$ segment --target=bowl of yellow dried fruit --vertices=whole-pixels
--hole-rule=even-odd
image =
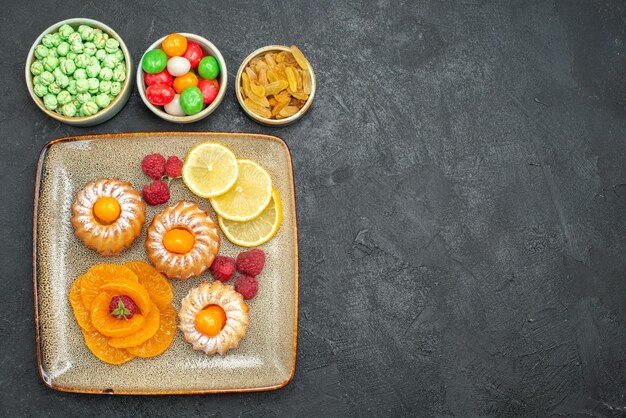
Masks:
[[[316,79],[311,65],[299,49],[294,44],[290,47],[278,45],[273,45],[258,49],[249,55],[243,62],[238,71],[235,84],[237,100],[246,114],[255,121],[268,126],[285,126],[301,118],[310,107],[314,98],[316,89]]]

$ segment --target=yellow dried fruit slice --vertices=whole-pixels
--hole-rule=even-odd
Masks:
[[[295,67],[289,66],[284,70],[286,74],[289,87],[293,95],[293,92],[297,91],[297,79]]]
[[[277,80],[265,86],[265,93],[268,95],[275,95],[279,93],[288,87],[288,82],[284,80]]]
[[[305,57],[298,47],[294,45],[290,45],[290,50],[291,52],[293,57],[297,63],[303,70],[307,70],[309,66],[307,59]]]

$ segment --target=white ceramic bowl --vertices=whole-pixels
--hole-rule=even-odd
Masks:
[[[316,78],[311,66],[309,64],[309,71],[312,81],[311,92],[308,99],[302,108],[298,112],[291,116],[283,119],[269,119],[261,116],[253,112],[246,107],[244,101],[243,90],[241,86],[241,80],[242,74],[250,61],[259,55],[263,55],[268,52],[276,52],[285,51],[290,52],[290,47],[279,45],[270,45],[256,50],[243,60],[236,76],[235,84],[236,96],[239,103],[244,112],[252,119],[263,125],[277,127],[289,125],[302,117],[310,108],[314,98],[316,90]]]
[[[217,78],[219,85],[219,91],[214,101],[208,106],[200,112],[194,115],[184,116],[174,116],[165,112],[162,107],[153,105],[148,101],[145,93],[146,89],[144,78],[144,73],[141,66],[142,58],[139,62],[137,69],[137,85],[140,96],[147,107],[155,114],[161,118],[170,122],[183,124],[195,122],[205,118],[216,110],[222,101],[226,91],[227,85],[227,71],[226,64],[222,55],[218,49],[213,44],[203,37],[194,34],[186,33],[178,33],[190,41],[196,42],[201,48],[205,55],[211,55],[215,57],[220,67],[220,72]],[[162,43],[166,37],[164,36],[153,43],[144,53],[144,54],[154,49],[160,48]]]
[[[122,39],[113,29],[101,22],[92,19],[84,18],[70,18],[56,23],[45,30],[35,41],[29,51],[25,68],[25,78],[28,89],[31,96],[36,105],[46,114],[55,119],[68,124],[78,126],[93,126],[104,122],[110,119],[118,113],[124,106],[127,102],[132,91],[133,76],[132,72],[133,68],[130,54],[125,44]],[[41,98],[35,95],[33,83],[33,76],[30,71],[30,67],[35,59],[34,51],[37,45],[39,45],[45,35],[56,31],[65,24],[67,24],[75,28],[83,24],[100,29],[118,41],[124,54],[126,67],[126,78],[119,94],[109,105],[94,115],[82,117],[69,117],[46,109]]]

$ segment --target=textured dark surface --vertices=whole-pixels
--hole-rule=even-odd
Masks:
[[[374,416],[525,416],[570,415],[617,416],[626,414],[626,88],[626,10],[623,2],[440,1],[391,3],[384,0],[367,4],[335,2],[235,2],[177,2],[175,7],[142,0],[126,7],[107,3],[3,2],[1,49],[4,53],[0,151],[2,200],[0,204],[2,296],[0,306],[0,409],[10,416],[82,415],[325,416],[365,415]],[[44,387],[36,372],[31,283],[31,216],[36,159],[42,144],[57,137],[93,133],[164,130],[268,132],[283,137],[292,149],[297,188],[301,259],[299,347],[296,376],[290,386],[273,393],[184,397],[109,397],[59,393]],[[231,84],[240,61],[252,50],[268,44],[299,44],[314,66],[319,83],[315,106],[301,122],[283,129],[264,128],[247,119],[235,101],[232,83],[223,104],[212,117],[190,126],[174,126],[155,117],[142,104],[136,91],[118,117],[90,129],[70,128],[44,116],[28,97],[21,68],[29,47],[40,31],[60,19],[81,16],[103,20],[123,36],[136,61],[153,39],[176,30],[204,34],[220,48],[228,64]]]

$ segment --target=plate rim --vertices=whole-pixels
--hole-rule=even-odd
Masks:
[[[294,378],[296,367],[298,336],[299,284],[299,265],[298,228],[296,204],[295,181],[291,151],[288,145],[282,138],[270,134],[250,132],[196,132],[166,131],[150,132],[141,131],[137,132],[98,134],[72,135],[50,140],[42,146],[37,162],[34,190],[33,208],[32,251],[32,274],[35,338],[38,375],[41,381],[48,387],[61,392],[109,395],[180,395],[203,394],[239,393],[272,391],[280,389],[288,385]],[[292,215],[294,220],[293,224],[295,259],[295,294],[292,362],[289,376],[286,380],[276,385],[256,387],[228,389],[172,390],[122,390],[116,391],[55,385],[45,380],[41,356],[41,349],[37,271],[38,239],[38,220],[39,198],[43,168],[48,151],[54,144],[90,140],[115,139],[128,139],[146,135],[161,136],[170,136],[175,135],[192,137],[239,136],[254,136],[260,139],[276,142],[283,148],[288,157],[288,167],[290,171],[290,184],[293,195]]]

